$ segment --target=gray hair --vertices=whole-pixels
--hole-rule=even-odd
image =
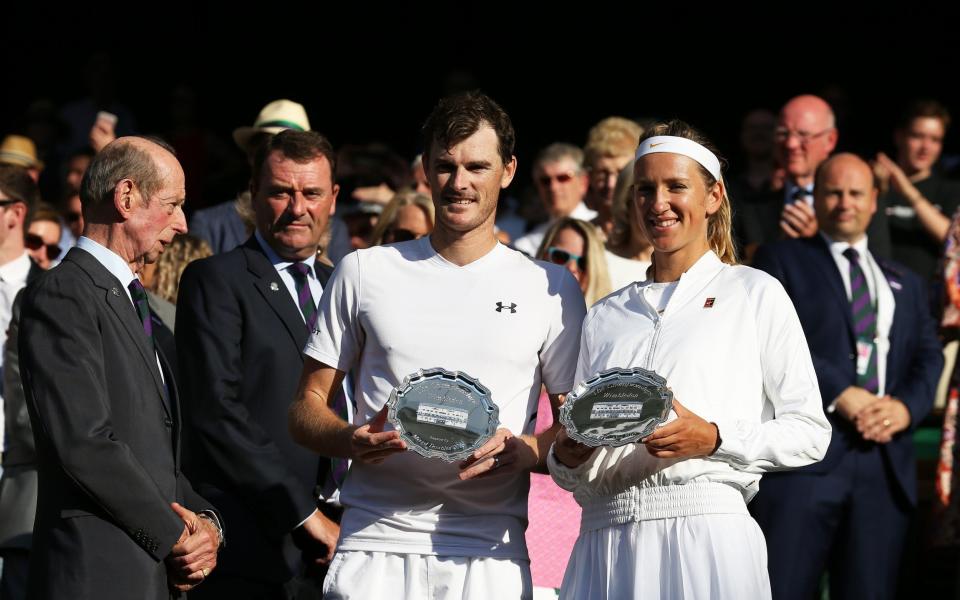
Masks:
[[[122,138],[109,144],[94,156],[82,179],[80,190],[80,197],[84,212],[112,202],[114,191],[118,183],[124,179],[131,179],[140,190],[145,203],[163,187],[163,181],[155,160],[147,151],[131,140]],[[138,138],[157,145],[174,155],[173,148],[161,140],[154,138]]]
[[[578,173],[583,170],[584,157],[584,153],[582,149],[571,144],[565,143],[554,143],[541,150],[535,159],[533,169],[535,174],[539,171],[543,165],[559,162],[564,159],[569,158],[574,162]]]

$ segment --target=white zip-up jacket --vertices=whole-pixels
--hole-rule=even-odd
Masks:
[[[717,424],[722,442],[715,454],[705,458],[663,459],[652,457],[641,443],[599,448],[586,463],[572,470],[557,462],[552,451],[547,463],[556,484],[570,491],[584,508],[583,530],[636,520],[720,512],[745,512],[745,504],[757,493],[761,472],[798,467],[823,459],[832,431],[825,417],[814,368],[800,322],[790,298],[776,279],[756,269],[723,264],[713,252],[707,252],[679,281],[662,315],[644,298],[644,290],[652,281],[631,285],[608,296],[591,308],[584,321],[576,381],[580,382],[607,368],[647,367],[665,377],[676,398],[693,413]]]

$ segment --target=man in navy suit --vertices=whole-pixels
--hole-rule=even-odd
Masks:
[[[287,408],[295,395],[303,360],[301,352],[314,325],[317,301],[332,270],[315,259],[340,187],[335,182],[336,157],[330,144],[320,133],[287,130],[277,134],[263,144],[254,158],[251,190],[257,230],[237,249],[190,264],[182,276],[178,306],[177,346],[185,399],[184,416],[188,443],[184,467],[206,496],[216,500],[232,534],[221,558],[221,567],[192,598],[317,598],[322,577],[316,570],[331,558],[340,528],[317,509],[318,476],[331,462],[294,443],[287,430]]]
[[[912,432],[930,410],[943,361],[923,281],[897,264],[876,258],[868,251],[866,230],[876,209],[877,193],[870,167],[856,155],[840,154],[825,161],[816,172],[814,203],[820,234],[813,237],[782,241],[760,248],[753,264],[779,279],[794,302],[808,340],[826,409],[835,432],[824,461],[796,471],[766,475],[751,510],[766,535],[773,598],[813,598],[825,568],[829,573],[830,598],[893,598],[896,589],[897,571],[910,515],[916,504],[916,479]]]

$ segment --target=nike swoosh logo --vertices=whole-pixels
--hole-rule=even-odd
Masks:
[[[658,143],[650,144],[650,148],[652,148],[661,145],[665,144],[667,142],[662,142]]]

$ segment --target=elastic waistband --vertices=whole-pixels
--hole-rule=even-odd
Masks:
[[[582,510],[581,532],[589,531],[636,521],[671,518],[705,514],[748,514],[742,492],[726,484],[710,482],[693,482],[684,484],[644,487],[634,487],[614,495],[593,498]]]

